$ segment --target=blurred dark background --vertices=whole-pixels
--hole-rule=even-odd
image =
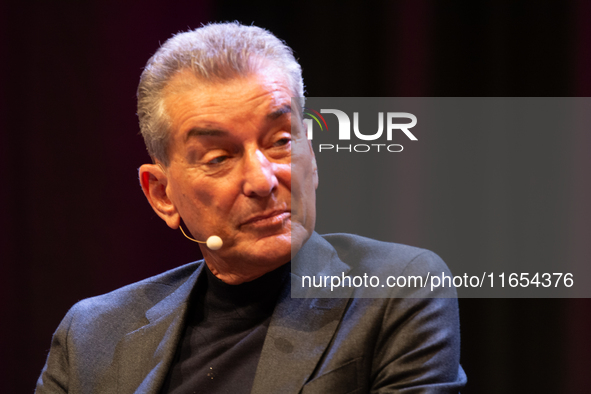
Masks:
[[[308,96],[590,96],[591,88],[591,3],[583,0],[553,1],[534,0],[476,1],[350,1],[250,2],[223,0],[186,1],[33,0],[0,2],[0,203],[3,208],[0,217],[0,335],[0,392],[31,392],[45,360],[53,332],[70,306],[82,298],[104,293],[201,257],[193,244],[171,230],[152,212],[138,185],[137,168],[148,160],[135,117],[135,92],[140,73],[148,57],[173,33],[211,21],[237,20],[267,28],[291,45],[302,64]],[[591,301],[569,299],[559,300],[461,299],[460,304],[462,331],[462,363],[470,381],[464,393],[587,393],[591,382]],[[560,230],[557,249],[566,261],[590,262],[591,135],[584,129],[557,141],[540,136],[540,149],[561,148],[563,164],[561,171],[542,169],[548,195],[560,200],[552,212],[539,212],[555,218]],[[397,209],[400,242],[429,248],[436,234],[456,240],[478,229],[446,229],[447,216],[433,212],[433,205],[420,192],[422,187],[441,180],[430,178],[429,157],[404,171],[408,184],[401,192],[405,207]],[[470,162],[457,163],[452,152],[438,164],[440,171],[490,164],[475,156]],[[465,183],[465,190],[488,181],[476,175]],[[519,178],[499,183],[509,195]],[[469,140],[457,150],[470,150]]]

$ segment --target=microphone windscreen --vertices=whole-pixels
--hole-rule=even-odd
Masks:
[[[221,238],[215,235],[213,235],[208,238],[206,242],[207,247],[212,250],[217,250],[221,248],[223,244],[223,242]]]

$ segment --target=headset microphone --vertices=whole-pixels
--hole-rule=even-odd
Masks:
[[[221,248],[223,246],[223,242],[221,238],[220,237],[215,235],[211,236],[206,240],[208,241],[199,241],[192,238],[188,236],[187,235],[184,231],[181,225],[179,225],[179,227],[184,236],[190,240],[191,240],[198,243],[205,243],[209,249],[213,250],[217,250]]]
[[[206,241],[199,241],[188,236],[187,235],[184,231],[181,225],[179,223],[179,227],[184,236],[190,240],[199,243],[205,243],[210,250],[216,250],[220,249],[223,245],[223,243],[222,239],[218,236],[214,235],[209,237]],[[156,163],[163,173],[166,174],[166,172],[163,167],[160,163]]]
[[[214,235],[209,237],[206,241],[199,241],[188,236],[187,235],[184,231],[181,225],[179,223],[179,227],[184,236],[190,240],[199,243],[205,243],[210,250],[216,250],[220,249],[223,245],[223,243],[222,239],[218,236]],[[160,163],[155,163],[159,166],[163,173],[167,174],[166,173],[163,167]]]

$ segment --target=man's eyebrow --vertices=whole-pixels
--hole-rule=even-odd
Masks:
[[[274,120],[287,113],[291,113],[291,105],[287,104],[284,105],[278,109],[272,112],[267,115],[267,119]]]
[[[195,127],[191,129],[190,129],[187,134],[185,140],[185,141],[189,140],[189,138],[193,137],[208,136],[212,136],[216,137],[225,136],[229,133],[228,132],[223,130],[217,129],[203,128]]]

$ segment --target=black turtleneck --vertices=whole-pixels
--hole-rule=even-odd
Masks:
[[[273,310],[282,287],[289,274],[289,263],[252,281],[237,285],[226,284],[212,274],[206,264],[191,296],[185,329],[171,367],[161,390],[161,394],[215,393],[249,393],[252,387],[257,366]]]

